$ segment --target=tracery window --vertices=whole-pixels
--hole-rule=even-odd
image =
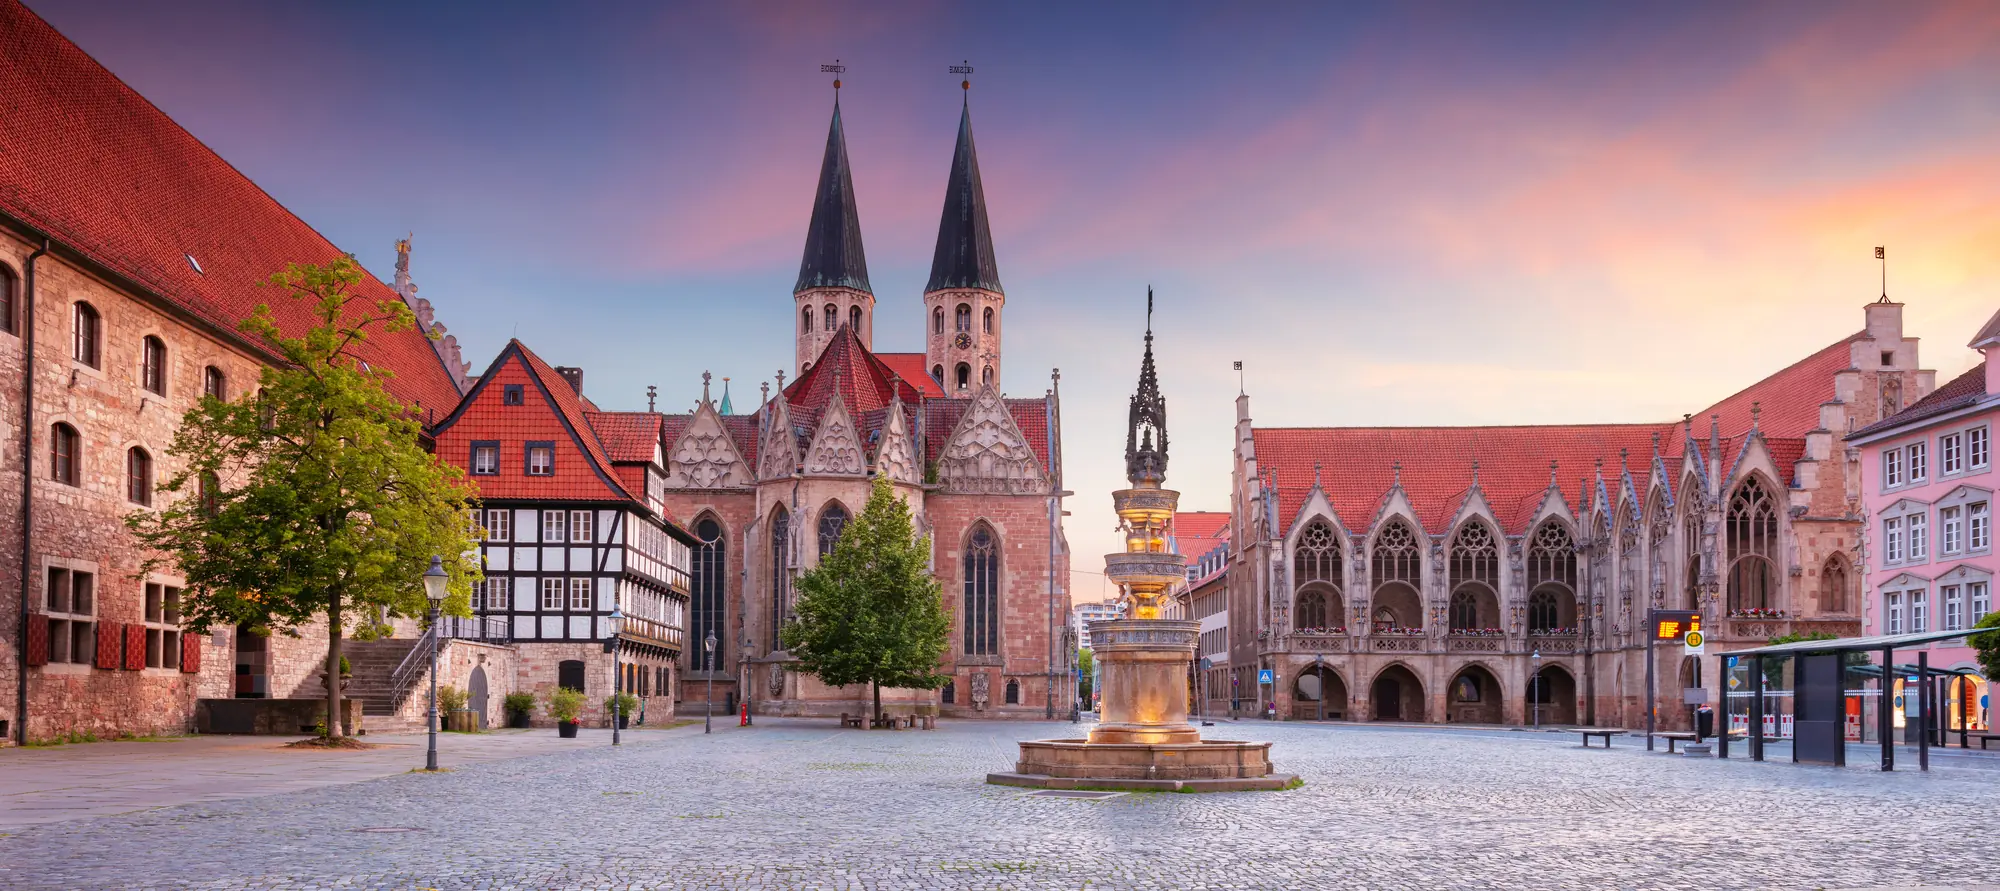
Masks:
[[[1298,595],[1294,616],[1294,628],[1300,632],[1311,633],[1321,633],[1329,626],[1325,591],[1309,588]]]
[[[1843,554],[1836,553],[1828,558],[1822,570],[1820,606],[1823,613],[1834,614],[1843,614],[1847,612],[1849,577],[1847,560]]]
[[[707,651],[700,649],[709,635],[713,634],[716,641],[712,665],[726,665],[725,653],[727,642],[725,630],[726,578],[726,553],[722,527],[712,516],[705,516],[696,522],[693,530],[700,543],[693,551],[691,587],[692,624],[689,630],[697,658],[705,660]]]
[[[1419,583],[1421,570],[1421,552],[1414,533],[1406,522],[1398,518],[1391,520],[1377,537],[1373,551],[1373,576],[1378,589],[1385,584],[1400,581],[1414,586]]]
[[[1529,629],[1531,633],[1541,633],[1551,631],[1560,626],[1560,611],[1558,598],[1553,591],[1541,590],[1530,595],[1528,607],[1529,619]]]
[[[986,524],[976,525],[968,539],[964,557],[964,654],[969,655],[997,655],[999,617],[998,600],[998,550],[996,537]]]
[[[1531,590],[1547,583],[1558,583],[1573,592],[1575,584],[1575,550],[1572,538],[1561,524],[1549,520],[1537,529],[1530,544],[1527,569],[1527,585]]]
[[[1753,477],[1738,488],[1730,501],[1726,517],[1725,530],[1729,568],[1726,607],[1731,611],[1771,608],[1776,595],[1775,562],[1778,531],[1776,506],[1762,481]]]
[[[1452,539],[1450,555],[1450,585],[1453,592],[1449,601],[1448,628],[1452,630],[1475,630],[1493,627],[1497,622],[1497,607],[1498,551],[1495,537],[1490,527],[1476,519],[1463,524]],[[1493,605],[1482,610],[1482,600]]]
[[[1690,504],[1683,528],[1683,542],[1687,553],[1682,602],[1678,608],[1687,609],[1697,609],[1702,576],[1701,531],[1700,509]]]
[[[1479,622],[1477,597],[1469,590],[1461,589],[1451,596],[1449,611],[1449,628],[1455,631],[1476,629],[1482,626]]]
[[[1671,529],[1671,516],[1667,507],[1657,495],[1649,508],[1648,562],[1650,567],[1649,590],[1654,605],[1662,605],[1667,587],[1669,566],[1668,540]]]
[[[969,332],[971,328],[971,307],[967,304],[962,303],[957,305],[955,312],[955,331]]]
[[[1294,547],[1293,564],[1293,581],[1299,593],[1293,624],[1294,629],[1330,629],[1344,624],[1341,614],[1339,593],[1341,589],[1343,549],[1340,538],[1329,523],[1323,519],[1314,519],[1301,532]]]
[[[791,535],[790,518],[784,508],[779,507],[774,510],[770,523],[771,611],[771,628],[770,649],[776,650],[781,648],[780,632],[789,615],[791,583],[789,552]]]
[[[1620,506],[1616,525],[1618,549],[1618,578],[1625,609],[1629,610],[1631,598],[1640,589],[1639,566],[1639,529],[1638,518],[1629,505]]]
[[[834,501],[822,510],[818,526],[818,553],[822,558],[831,553],[849,518],[848,514],[844,507]]]

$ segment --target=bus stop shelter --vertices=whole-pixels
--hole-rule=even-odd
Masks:
[[[1720,676],[1727,677],[1728,658],[1750,661],[1751,707],[1747,738],[1752,760],[1764,760],[1764,668],[1766,660],[1790,660],[1793,671],[1793,761],[1844,766],[1846,762],[1843,677],[1848,670],[1880,677],[1883,698],[1876,712],[1881,750],[1880,770],[1892,771],[1895,763],[1893,715],[1888,691],[1892,677],[1915,675],[1918,713],[1927,722],[1940,705],[1931,679],[1959,673],[1929,667],[1927,650],[1918,650],[1913,672],[1895,664],[1895,651],[1939,641],[1965,637],[1974,632],[1960,630],[1794,642],[1720,653]],[[1930,733],[1917,733],[1919,770],[1929,770]],[[1877,665],[1848,669],[1845,664],[1848,655],[1856,653],[1877,657]],[[1729,758],[1730,735],[1726,730],[1718,738],[1718,757]]]

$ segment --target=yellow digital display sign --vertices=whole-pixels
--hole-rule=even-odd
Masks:
[[[1701,629],[1701,619],[1699,611],[1683,610],[1652,610],[1651,615],[1653,630],[1653,638],[1658,641],[1681,641],[1691,632],[1699,633]]]

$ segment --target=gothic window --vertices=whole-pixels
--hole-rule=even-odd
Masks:
[[[141,505],[150,505],[152,500],[153,484],[152,461],[149,454],[142,448],[135,447],[128,449],[127,462],[127,495],[130,502]]]
[[[1678,608],[1693,609],[1698,606],[1702,572],[1701,541],[1701,524],[1698,510],[1691,507],[1685,520],[1684,530],[1684,540],[1687,553],[1682,602]]]
[[[934,307],[933,312],[933,334],[944,334],[944,313],[942,307]]]
[[[1648,543],[1647,548],[1650,569],[1649,582],[1653,605],[1661,605],[1668,583],[1669,562],[1668,539],[1671,527],[1671,515],[1663,501],[1656,495],[1649,509]]]
[[[211,365],[205,368],[204,375],[204,395],[219,400],[227,400],[226,377],[221,368]]]
[[[1496,597],[1498,573],[1498,552],[1496,539],[1490,527],[1481,521],[1473,520],[1464,524],[1453,538],[1450,553],[1450,585],[1453,592],[1449,602],[1449,629],[1454,630],[1474,630],[1495,627],[1498,623],[1498,607]]]
[[[965,363],[958,363],[956,370],[956,380],[958,389],[963,390],[968,388],[970,379],[970,366]]]
[[[156,336],[146,336],[142,342],[142,370],[141,380],[143,388],[157,395],[165,395],[167,374],[167,351],[164,342]]]
[[[1293,565],[1294,582],[1300,590],[1298,611],[1294,615],[1294,629],[1328,629],[1345,626],[1339,589],[1343,578],[1342,566],[1343,550],[1339,537],[1329,523],[1322,519],[1314,519],[1300,534],[1294,549]],[[1308,615],[1310,602],[1316,606],[1316,615]]]
[[[849,518],[848,512],[839,503],[829,503],[821,512],[818,527],[818,554],[822,558],[831,553]]]
[[[1774,568],[1778,542],[1777,508],[1764,484],[1755,477],[1739,487],[1730,500],[1725,527],[1729,571],[1727,594],[1729,611],[1770,608],[1777,595]]]
[[[853,305],[849,311],[849,325],[857,335],[859,335],[862,321],[862,308],[858,305]]]
[[[1460,589],[1451,596],[1449,611],[1450,629],[1455,631],[1476,629],[1481,627],[1478,614],[1478,600],[1471,590]]]
[[[770,649],[776,650],[781,648],[780,633],[790,608],[789,592],[791,585],[788,554],[791,531],[788,513],[781,507],[777,507],[770,522],[771,596],[771,628]]]
[[[1005,687],[1004,698],[1005,704],[1020,704],[1020,686],[1017,680],[1010,679]]]
[[[1294,614],[1294,628],[1302,632],[1317,633],[1329,627],[1325,591],[1310,589],[1299,594]]]
[[[1575,583],[1575,550],[1571,538],[1564,527],[1551,520],[1537,529],[1530,544],[1527,571],[1527,585],[1531,590],[1547,583],[1559,584],[1573,592]]]
[[[1837,553],[1827,559],[1822,571],[1820,607],[1823,613],[1832,614],[1845,614],[1848,609],[1848,564],[1844,555]]]
[[[1554,592],[1543,589],[1530,595],[1528,608],[1529,618],[1529,629],[1531,633],[1547,632],[1560,627],[1560,615],[1559,602]]]
[[[101,318],[96,310],[88,302],[78,302],[74,305],[73,314],[74,331],[73,360],[94,368],[100,367]]]
[[[1639,526],[1637,517],[1629,504],[1620,507],[1616,523],[1618,550],[1618,577],[1621,594],[1629,607],[1629,598],[1640,588],[1639,569]]]
[[[831,333],[836,330],[838,323],[838,311],[834,304],[829,303],[824,306],[824,329],[827,333]]]
[[[1406,522],[1398,518],[1391,520],[1377,537],[1373,552],[1373,575],[1378,588],[1385,584],[1400,581],[1414,586],[1419,583],[1421,570],[1421,552],[1415,535]]]
[[[713,665],[725,665],[727,638],[725,631],[726,552],[721,525],[711,516],[704,516],[696,522],[693,530],[700,543],[693,551],[691,590],[692,625],[689,630],[694,647],[701,648],[710,634],[716,639]],[[706,653],[699,649],[692,652]]]
[[[944,382],[944,371],[943,367],[940,363],[939,365],[934,365],[931,371],[931,375],[936,382],[941,386]]]
[[[940,695],[941,704],[950,705],[955,704],[956,697],[955,688],[955,681],[948,681],[941,690]]]
[[[983,333],[990,335],[994,333],[994,327],[995,315],[993,309],[989,307],[983,310]]]
[[[51,480],[75,487],[80,484],[80,442],[76,429],[64,423],[55,423],[51,429]]]
[[[801,328],[803,333],[810,333],[814,330],[813,317],[813,311],[809,306],[801,310]]]
[[[999,614],[998,601],[998,543],[990,528],[983,523],[975,526],[969,538],[964,557],[964,654],[969,655],[997,655]]]

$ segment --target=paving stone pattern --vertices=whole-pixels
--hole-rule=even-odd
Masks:
[[[594,740],[571,751],[471,764],[444,775],[407,774],[307,791],[28,826],[0,839],[0,888],[388,889],[728,889],[1853,888],[1996,884],[2000,848],[1984,828],[2000,804],[1993,770],[1948,768],[1926,775],[1653,755],[1625,737],[1611,751],[1578,749],[1573,734],[1459,732],[1247,723],[1209,728],[1215,737],[1273,739],[1275,763],[1306,778],[1304,789],[1262,793],[1130,795],[1099,801],[1023,797],[1022,790],[983,785],[983,774],[1011,766],[1018,738],[1074,734],[1072,725],[948,722],[935,732],[835,730],[829,722],[772,720],[703,737],[698,726],[656,734],[616,752]]]

